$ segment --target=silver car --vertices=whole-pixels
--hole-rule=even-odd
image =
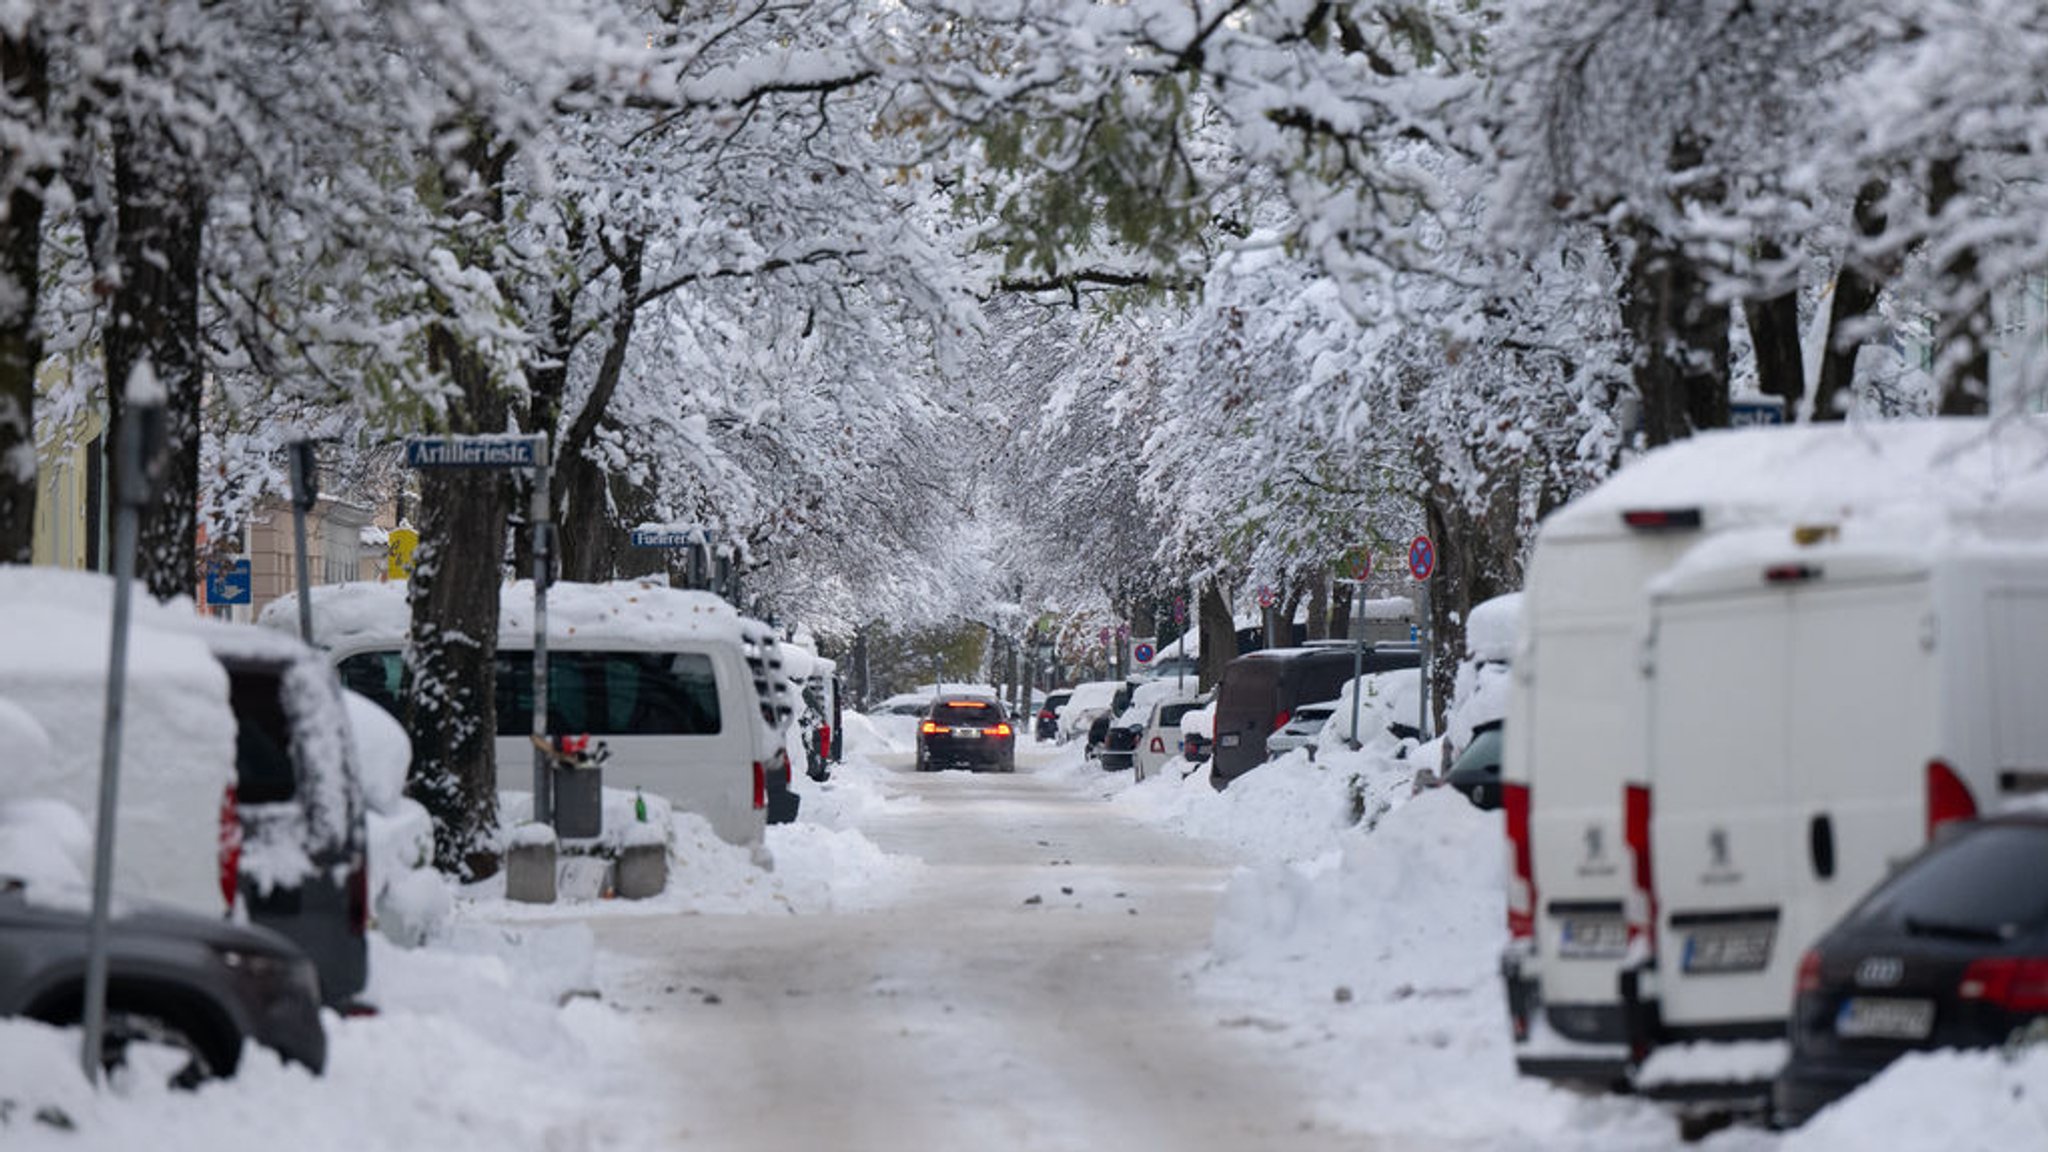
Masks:
[[[1334,713],[1337,705],[1334,700],[1300,706],[1267,739],[1268,758],[1276,758],[1297,748],[1307,748],[1312,759],[1315,752],[1316,737]]]

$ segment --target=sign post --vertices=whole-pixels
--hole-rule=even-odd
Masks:
[[[1369,546],[1361,544],[1348,551],[1340,561],[1338,583],[1352,586],[1350,630],[1355,655],[1351,689],[1352,699],[1348,746],[1355,749],[1362,744],[1358,732],[1362,692],[1359,683],[1363,674],[1364,631],[1363,606],[1367,581],[1371,573],[1372,559]]]
[[[1419,609],[1419,669],[1420,673],[1418,731],[1421,736],[1428,736],[1432,633],[1429,603],[1429,582],[1436,565],[1436,555],[1433,543],[1427,535],[1417,535],[1411,543],[1408,555],[1408,565],[1411,576],[1420,584]]]
[[[549,439],[546,434],[528,435],[459,435],[409,438],[406,443],[406,462],[409,467],[530,468],[534,474],[529,516],[533,534],[532,542],[534,594],[533,695],[532,722],[534,777],[534,819],[553,826],[551,763],[547,736],[548,670],[546,593],[552,570],[552,526],[550,504]]]
[[[1187,601],[1185,596],[1176,595],[1173,601],[1172,614],[1174,622],[1180,633],[1178,640],[1179,648],[1179,655],[1176,660],[1176,693],[1184,692],[1185,673],[1189,648],[1186,642]]]
[[[294,544],[299,624],[302,642],[313,645],[309,563],[305,521],[307,513],[316,505],[318,497],[317,460],[312,440],[299,439],[289,444],[294,534]]]

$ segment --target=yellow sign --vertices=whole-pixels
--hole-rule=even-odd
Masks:
[[[392,579],[408,579],[413,569],[414,555],[420,539],[417,531],[409,527],[400,527],[391,531],[387,537],[388,556],[387,565],[387,578]]]

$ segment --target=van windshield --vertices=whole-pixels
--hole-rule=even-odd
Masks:
[[[715,669],[707,654],[622,651],[550,651],[549,660],[550,732],[607,736],[715,735],[723,730]],[[496,665],[497,735],[518,736],[531,732],[532,652],[499,650]],[[402,658],[398,651],[362,652],[345,658],[338,666],[343,683],[399,717]]]

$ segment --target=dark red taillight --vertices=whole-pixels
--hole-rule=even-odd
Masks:
[[[1042,710],[1037,714],[1037,718],[1041,720],[1052,720],[1056,719],[1055,713],[1048,709]]]
[[[352,936],[362,936],[367,932],[370,918],[370,901],[368,869],[365,859],[359,855],[353,862],[347,881],[347,895],[349,926]]]
[[[819,739],[819,755],[821,760],[829,760],[832,755],[832,749],[833,729],[828,725],[820,725],[818,729]]]
[[[1926,771],[1926,831],[1930,840],[1942,825],[1955,821],[1973,819],[1978,813],[1978,807],[1968,787],[1950,765],[1944,761],[1937,759],[1929,762]]]
[[[1657,903],[1653,879],[1651,833],[1652,797],[1649,785],[1631,784],[1625,787],[1624,822],[1624,839],[1633,861],[1632,878],[1634,890],[1627,927],[1630,940],[1644,939],[1652,948],[1656,943]]]
[[[1763,577],[1765,582],[1776,584],[1808,582],[1820,578],[1823,572],[1818,566],[1801,563],[1783,563],[1764,568]]]
[[[1821,987],[1822,956],[1817,949],[1809,949],[1802,956],[1797,969],[1795,984],[1795,995],[1803,995],[1818,992]]]
[[[1528,784],[1510,782],[1502,785],[1502,804],[1511,857],[1511,870],[1507,906],[1508,925],[1511,939],[1533,940],[1537,893],[1533,873],[1533,858],[1530,834],[1531,788]]]
[[[1164,754],[1166,751],[1162,736],[1154,736],[1150,742],[1150,751],[1154,754]]]
[[[243,842],[238,810],[236,785],[231,784],[225,789],[219,812],[217,853],[220,891],[228,911],[232,912],[237,900],[239,880],[239,865]]]
[[[767,773],[766,766],[763,762],[755,761],[753,765],[753,809],[758,810],[766,809],[767,804]]]
[[[1637,531],[1658,531],[1692,529],[1700,528],[1702,521],[1701,509],[1695,507],[1671,509],[1637,509],[1624,511],[1621,515],[1626,526]]]
[[[1280,729],[1286,726],[1291,719],[1291,711],[1286,710],[1282,710],[1277,716],[1272,726],[1272,731],[1276,732]]]
[[[1986,1003],[2014,1012],[2048,1012],[2048,957],[1995,957],[1977,960],[1969,965],[1958,987],[1958,998]]]

